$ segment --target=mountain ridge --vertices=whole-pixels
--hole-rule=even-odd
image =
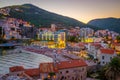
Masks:
[[[120,33],[120,18],[116,18],[110,17],[108,18],[106,18],[94,19],[88,22],[87,24],[98,27],[103,29],[107,29]]]
[[[70,28],[71,26],[76,27],[74,26],[85,27],[89,27],[95,29],[93,30],[103,29],[107,29],[115,31],[119,33],[120,33],[120,25],[119,27],[120,23],[120,18],[108,17],[110,18],[104,18],[94,19],[90,21],[86,24],[73,18],[67,17],[69,16],[65,16],[58,14],[57,14],[53,12],[48,11],[33,5],[34,4],[24,4],[22,5],[16,5],[4,7],[2,8],[8,8],[12,9],[10,11],[10,16],[8,17],[11,17],[24,20],[30,22],[31,24],[35,24],[35,26],[42,27],[49,27],[52,23],[57,24],[60,26]],[[3,15],[0,15],[0,17],[1,19]]]
[[[64,27],[70,28],[71,26],[76,27],[76,26],[83,27],[88,27],[92,28],[96,30],[97,28],[93,26],[88,25],[84,23],[73,18],[72,18],[58,14],[45,10],[33,5],[34,4],[25,4],[21,5],[16,5],[4,7],[2,8],[8,8],[12,9],[10,11],[10,16],[8,17],[11,17],[24,20],[30,22],[32,24],[36,24],[34,25],[39,27],[41,26],[45,27],[43,26],[47,27],[51,25],[52,23],[57,24]]]
[[[64,27],[69,28],[78,26],[81,27],[89,27],[95,30],[102,29],[107,29],[120,33],[120,18],[108,17],[110,18],[104,18],[94,19],[90,21],[86,24],[73,18],[70,18],[70,17],[58,14],[57,14],[53,12],[48,11],[38,7],[32,4],[25,4],[21,5],[16,5],[4,7],[2,8],[8,8],[12,9],[10,11],[10,16],[8,17],[11,17],[24,20],[30,22],[31,24],[35,24],[35,26],[40,27],[48,27],[52,24],[56,24],[60,26],[60,27]]]

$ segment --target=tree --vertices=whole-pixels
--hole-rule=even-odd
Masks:
[[[120,42],[120,35],[116,37],[117,42]]]
[[[77,36],[69,36],[69,37],[68,41],[73,42],[78,42],[79,40]]]
[[[49,74],[51,77],[55,75],[55,73],[54,72],[50,72]]]
[[[101,80],[107,80],[105,75],[106,67],[107,66],[105,66],[101,68],[99,72],[99,77],[97,77]]]
[[[116,57],[114,58],[113,58],[109,64],[105,67],[105,75],[108,80],[117,80],[120,75],[120,57]]]

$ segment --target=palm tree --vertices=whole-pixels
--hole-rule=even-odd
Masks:
[[[118,78],[120,75],[120,57],[114,57],[111,61],[105,68],[105,75],[108,80],[118,80]]]

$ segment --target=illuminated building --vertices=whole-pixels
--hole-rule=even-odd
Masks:
[[[118,43],[113,43],[111,46],[111,48],[115,49],[117,54],[120,54],[120,44]]]
[[[85,38],[85,42],[89,43],[90,42],[94,42],[94,38]]]
[[[54,32],[47,31],[45,32],[41,32],[39,35],[40,40],[45,41],[53,41],[54,39]]]
[[[66,34],[64,30],[60,30],[55,32],[49,31],[45,31],[41,32],[38,34],[38,38],[42,41],[46,41],[47,46],[50,48],[65,48],[66,42],[65,44],[66,38]]]

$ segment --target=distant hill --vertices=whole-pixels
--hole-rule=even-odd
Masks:
[[[51,25],[53,23],[58,24],[59,26],[61,25],[63,27],[67,27],[69,28],[71,26],[76,27],[74,26],[84,27],[88,27],[96,29],[98,28],[95,28],[95,27],[84,24],[84,23],[72,18],[68,17],[53,13],[37,7],[31,4],[25,4],[23,5],[17,5],[4,7],[4,8],[8,8],[12,9],[10,11],[10,16],[8,17],[12,17],[15,18],[20,19],[31,22],[31,24],[34,24],[36,26],[43,26],[47,27]]]
[[[92,20],[89,22],[87,23],[90,25],[98,27],[103,29],[107,29],[120,33],[120,18],[104,18],[102,19],[96,19]]]

